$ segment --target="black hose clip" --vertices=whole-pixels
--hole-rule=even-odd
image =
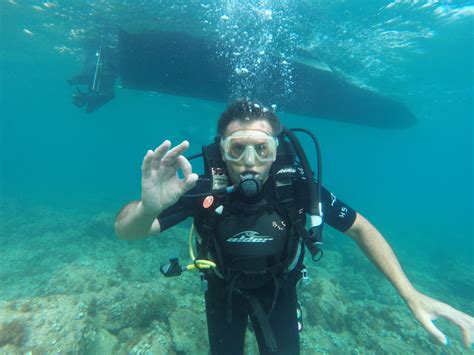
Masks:
[[[312,261],[318,261],[322,258],[324,253],[322,249],[320,248],[323,244],[322,239],[322,234],[323,226],[322,224],[318,226],[312,227],[308,231],[308,238],[305,244],[311,254]]]
[[[179,261],[178,258],[169,258],[169,263],[161,266],[160,269],[161,273],[166,277],[172,277],[181,275],[183,268],[179,265]]]

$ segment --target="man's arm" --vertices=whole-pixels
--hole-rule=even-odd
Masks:
[[[189,147],[189,143],[185,141],[171,149],[171,142],[167,140],[153,151],[149,150],[145,156],[142,163],[141,200],[137,202],[133,202],[125,206],[119,213],[116,219],[115,226],[116,233],[120,239],[134,240],[146,238],[148,236],[157,234],[161,231],[161,227],[157,217],[171,206],[176,204],[183,195],[195,186],[198,179],[198,176],[192,172],[192,167],[188,160],[182,155]],[[179,177],[178,170],[182,172],[182,178]]]
[[[146,237],[159,234],[161,230],[159,222],[156,215],[152,214],[152,215],[146,213],[144,209],[141,201],[136,201],[130,203],[124,207],[122,209],[117,216],[115,223],[115,231],[119,239],[130,240],[137,240],[146,238]]]
[[[356,220],[350,229],[345,233],[349,236],[357,243],[359,247],[366,255],[384,274],[394,286],[402,297],[406,300],[410,298],[416,291],[404,273],[401,266],[392,249],[388,243],[377,229],[367,220],[357,212]]]
[[[377,229],[366,219],[362,215],[357,214],[355,222],[350,229],[344,232],[354,240],[366,255],[384,274],[393,285],[405,301],[417,320],[424,326],[427,331],[443,344],[447,344],[447,337],[431,322],[440,316],[444,317],[459,326],[462,331],[465,345],[469,347],[473,344],[474,338],[474,318],[444,303],[431,298],[417,291],[407,278],[394,252],[388,243]]]

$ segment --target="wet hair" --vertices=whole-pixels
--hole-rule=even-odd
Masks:
[[[217,137],[223,137],[227,128],[231,122],[236,121],[244,123],[248,123],[259,120],[264,120],[268,122],[272,128],[273,133],[275,136],[280,134],[282,130],[282,125],[279,118],[276,115],[273,108],[269,108],[256,101],[252,101],[247,99],[238,99],[230,104],[224,112],[220,115],[217,126]]]

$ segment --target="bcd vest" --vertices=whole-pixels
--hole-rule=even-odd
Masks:
[[[257,287],[270,277],[279,276],[295,267],[298,261],[302,261],[304,248],[302,241],[306,232],[304,207],[296,199],[295,182],[298,176],[295,166],[295,155],[289,144],[282,139],[279,145],[276,160],[273,164],[262,194],[257,200],[245,200],[234,195],[211,195],[212,204],[208,203],[210,197],[198,198],[195,205],[195,226],[200,238],[197,240],[198,250],[198,258],[212,258],[218,265],[218,274],[228,280],[235,280],[237,274],[239,287],[252,288]],[[222,159],[218,141],[203,148],[204,166],[207,178],[213,190],[221,189],[230,185],[225,164]]]

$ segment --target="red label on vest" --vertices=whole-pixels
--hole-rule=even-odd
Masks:
[[[212,205],[214,201],[214,197],[210,195],[211,196],[207,196],[203,201],[203,207],[207,209],[208,208]]]

